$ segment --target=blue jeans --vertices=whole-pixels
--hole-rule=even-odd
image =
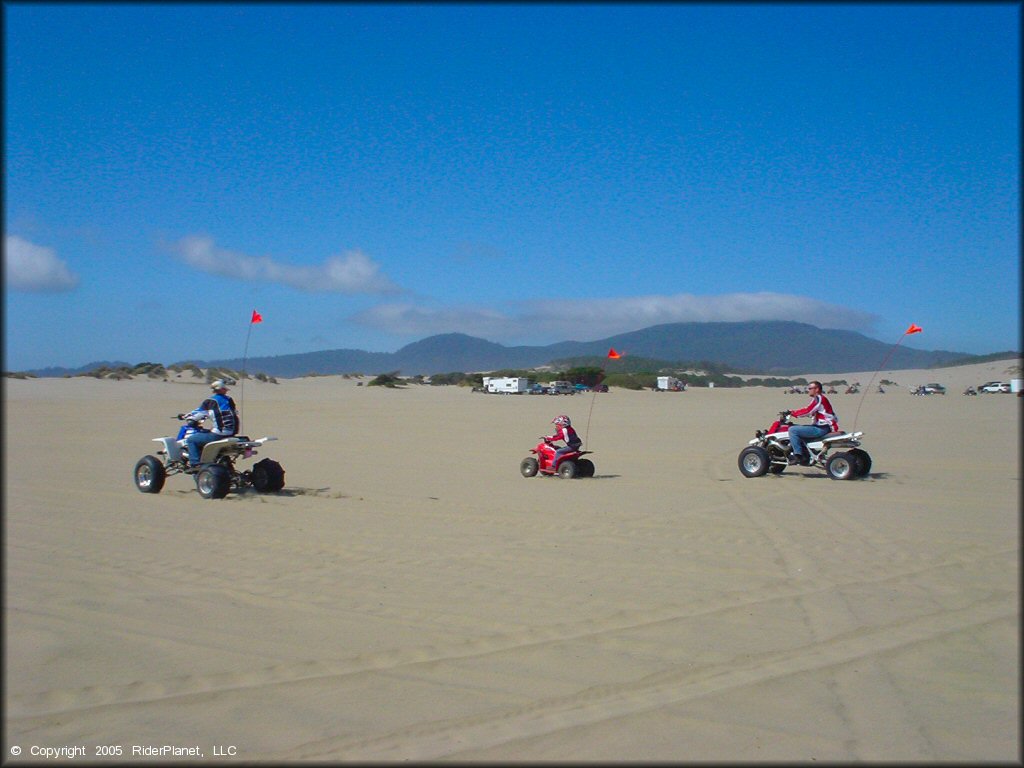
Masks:
[[[806,456],[808,455],[805,449],[805,442],[819,439],[831,431],[828,427],[808,425],[796,425],[790,427],[788,431],[793,453]]]
[[[569,453],[580,450],[581,445],[573,446],[566,445],[556,450],[553,460],[552,468],[557,467],[561,457]]]
[[[225,439],[226,436],[206,431],[198,432],[193,433],[186,438],[190,463],[194,466],[199,463],[202,449],[208,443],[218,440]]]

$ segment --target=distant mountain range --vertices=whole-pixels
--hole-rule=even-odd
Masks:
[[[375,374],[398,371],[404,376],[533,368],[581,358],[604,360],[610,347],[626,356],[650,358],[667,366],[702,362],[723,366],[735,372],[781,375],[811,372],[829,373],[874,370],[884,362],[887,369],[919,369],[981,361],[979,356],[960,352],[919,350],[871,339],[857,332],[820,328],[799,322],[767,321],[763,322],[698,322],[663,324],[590,342],[565,341],[545,346],[507,346],[459,333],[435,335],[410,344],[391,354],[343,349],[250,358],[245,362],[245,371],[284,378],[348,373]],[[89,371],[103,365],[111,368],[128,364],[104,362],[76,369],[50,368],[29,371],[38,376],[61,376]],[[204,367],[243,368],[242,358],[185,361]],[[1003,355],[987,355],[983,358],[1011,357],[1018,353],[1009,351]]]

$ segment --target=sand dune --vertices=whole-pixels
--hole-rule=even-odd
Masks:
[[[5,751],[11,763],[35,761],[29,750],[80,744],[94,761],[97,747],[115,745],[131,760],[134,746],[196,748],[210,761],[216,749],[246,761],[1020,761],[1020,398],[1010,395],[961,396],[964,386],[1011,376],[1005,362],[939,370],[846,373],[848,381],[895,380],[886,394],[834,395],[841,423],[863,430],[874,468],[865,480],[837,483],[815,468],[793,468],[776,477],[742,478],[735,458],[755,430],[807,398],[767,387],[544,397],[482,395],[457,387],[368,388],[342,376],[245,383],[239,392],[246,434],[278,436],[260,453],[284,464],[287,484],[278,494],[236,493],[221,501],[202,500],[188,477],[171,477],[160,495],[141,495],[132,484],[131,467],[179,424],[169,417],[198,403],[206,389],[199,383],[54,379],[5,381]],[[557,413],[568,413],[594,453],[594,479],[521,478],[517,466]],[[948,396],[911,397],[910,385],[943,382]]]

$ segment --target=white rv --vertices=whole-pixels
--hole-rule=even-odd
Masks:
[[[657,380],[657,391],[685,391],[685,384],[680,380],[671,376],[659,376]]]
[[[530,387],[530,379],[521,377],[484,377],[482,382],[487,393],[514,394],[521,394],[527,392]]]

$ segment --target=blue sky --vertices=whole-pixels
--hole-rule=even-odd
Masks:
[[[1020,349],[1020,4],[708,5],[4,4],[5,370],[103,361],[172,362],[346,348],[388,352],[435,333],[460,332],[511,345],[590,340],[665,322],[788,318],[896,342],[911,322],[925,328],[905,345],[977,353]],[[265,321],[249,328],[253,308]]]

